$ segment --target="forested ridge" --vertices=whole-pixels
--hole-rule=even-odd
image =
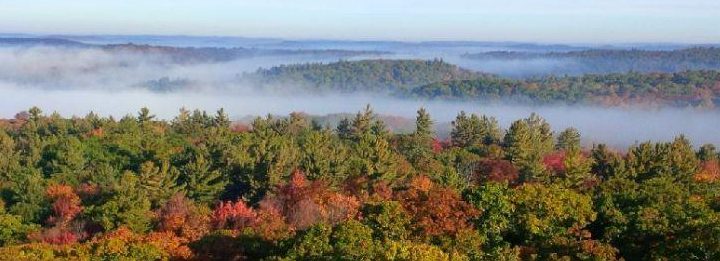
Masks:
[[[685,71],[676,73],[638,73],[634,72],[598,75],[591,74],[576,76],[557,77],[553,76],[522,80],[515,80],[492,76],[479,78],[472,80],[461,80],[433,83],[413,89],[407,96],[419,98],[450,100],[509,101],[535,104],[566,104],[573,105],[577,104],[611,106],[637,106],[646,105],[657,106],[713,108],[720,100],[720,71]]]
[[[298,49],[294,50],[284,49],[269,49],[238,47],[227,48],[223,47],[181,47],[132,43],[114,44],[94,44],[59,38],[6,38],[0,37],[0,47],[29,48],[43,47],[47,48],[52,47],[64,49],[93,50],[100,50],[108,53],[125,55],[130,54],[166,58],[167,62],[182,64],[207,63],[219,63],[256,57],[291,56],[339,57],[368,56],[386,54],[386,52],[327,49]]]
[[[248,126],[232,123],[222,109],[215,114],[183,110],[171,121],[157,120],[147,108],[117,120],[91,113],[84,117],[64,118],[57,114],[44,115],[38,107],[18,114],[14,119],[0,122],[0,260],[166,260],[517,260],[540,259],[593,260],[714,260],[720,259],[720,169],[717,150],[710,144],[695,149],[683,135],[670,142],[636,144],[621,151],[600,144],[582,148],[580,132],[571,128],[555,134],[541,116],[533,114],[502,129],[493,117],[459,112],[448,140],[437,140],[430,114],[420,108],[413,133],[397,134],[388,131],[369,106],[331,129],[313,122],[299,112],[285,117],[259,117]]]
[[[482,74],[463,69],[457,66],[438,60],[361,60],[357,61],[342,61],[331,63],[315,63],[284,65],[264,69],[262,68],[253,73],[245,74],[240,79],[262,88],[280,87],[279,90],[290,89],[294,87],[307,89],[318,92],[337,92],[348,93],[352,92],[383,93],[393,94],[422,85],[441,81],[474,79]]]
[[[511,60],[522,61],[543,59],[550,62],[555,61],[567,63],[567,67],[560,67],[552,74],[585,73],[619,73],[632,71],[639,72],[676,72],[688,70],[720,70],[720,47],[693,47],[684,49],[672,50],[609,49],[598,49],[564,52],[528,52],[500,51],[470,54],[462,56],[469,59],[484,60]],[[551,62],[548,66],[553,66]]]
[[[236,47],[231,48],[209,47],[181,47],[159,46],[129,43],[127,44],[114,44],[95,46],[94,47],[109,52],[124,53],[122,52],[144,55],[151,55],[168,57],[171,62],[178,63],[213,63],[228,62],[245,58],[268,56],[304,55],[322,57],[348,57],[366,55],[376,55],[383,54],[382,52],[366,51],[332,50],[327,49],[319,50],[298,50],[264,49]]]
[[[271,91],[290,92],[300,90],[316,93],[348,93],[389,94],[399,98],[493,102],[510,102],[539,105],[587,105],[608,106],[693,107],[711,109],[720,101],[720,71],[708,70],[685,71],[672,73],[644,73],[634,72],[603,74],[587,74],[580,76],[552,76],[515,79],[466,70],[439,60],[360,60],[324,64],[320,63],[310,64],[284,65],[241,75],[240,80],[258,88]]]

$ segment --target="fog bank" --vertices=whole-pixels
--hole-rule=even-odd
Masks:
[[[91,110],[102,115],[120,117],[129,114],[135,115],[139,108],[146,106],[161,119],[172,119],[181,107],[206,110],[212,112],[223,107],[234,120],[250,115],[280,114],[285,115],[296,110],[314,115],[322,115],[334,113],[355,113],[369,103],[377,113],[413,118],[419,106],[427,108],[438,126],[446,125],[461,111],[495,116],[505,129],[512,121],[526,117],[533,112],[539,113],[558,131],[571,126],[581,130],[585,144],[604,143],[615,146],[624,147],[639,141],[668,141],[680,134],[685,134],[696,145],[707,143],[720,144],[720,136],[716,132],[720,127],[720,113],[716,111],[700,111],[689,109],[637,109],[553,106],[534,107],[510,105],[461,102],[439,102],[402,100],[366,95],[318,95],[306,96],[288,95],[230,94],[218,92],[189,92],[155,93],[144,90],[124,90],[118,91],[96,90],[52,90],[24,89],[14,86],[0,84],[0,117],[7,118],[13,117],[15,113],[37,105],[47,113],[56,111],[65,116],[84,116]]]

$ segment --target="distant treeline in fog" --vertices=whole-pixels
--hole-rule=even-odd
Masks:
[[[469,71],[439,60],[428,61],[416,60],[365,60],[361,61],[342,61],[337,63],[288,65],[259,70],[254,73],[244,75],[243,80],[250,81],[254,86],[272,88],[294,86],[306,87],[311,90],[323,92],[348,92],[389,93],[405,98],[448,100],[508,101],[526,104],[580,104],[610,106],[629,106],[633,105],[713,108],[720,100],[720,72],[708,70],[688,71],[672,73],[641,73],[633,72],[608,74],[558,77],[552,76],[527,79],[513,79]]]
[[[119,54],[129,53],[136,55],[143,55],[162,56],[168,58],[167,62],[180,63],[204,63],[227,62],[239,59],[260,56],[312,55],[319,56],[336,56],[345,57],[365,55],[376,55],[383,54],[383,52],[369,51],[359,51],[326,49],[308,50],[262,49],[238,47],[227,48],[223,47],[177,47],[130,43],[118,44],[89,44],[65,39],[49,38],[0,38],[0,47],[53,47],[76,48],[96,49]]]
[[[687,70],[720,69],[720,48],[714,47],[696,47],[687,49],[671,50],[647,50],[633,49],[629,50],[611,49],[600,49],[564,52],[532,52],[500,51],[466,54],[461,57],[476,60],[525,61],[533,61],[544,60],[550,62],[546,69],[549,74],[556,74],[609,73],[634,71],[641,72],[677,72]]]
[[[278,86],[285,88],[289,86],[298,86],[320,91],[345,92],[385,92],[392,93],[439,81],[476,79],[482,75],[439,60],[362,60],[360,61],[341,61],[334,63],[314,63],[276,66],[268,69],[260,69],[255,72],[243,75],[242,79],[250,84],[261,87]]]

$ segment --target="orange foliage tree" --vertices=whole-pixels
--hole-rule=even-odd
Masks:
[[[418,236],[423,237],[436,236],[445,234],[450,235],[456,234],[460,231],[473,228],[469,220],[479,215],[479,211],[466,202],[462,200],[461,196],[451,189],[438,186],[431,181],[428,177],[422,176],[411,179],[409,187],[405,190],[397,193],[396,200],[402,203],[405,209],[410,213],[413,218],[413,225]]]

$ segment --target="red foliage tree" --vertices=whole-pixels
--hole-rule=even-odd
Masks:
[[[566,152],[564,151],[555,151],[544,156],[543,161],[544,164],[546,168],[547,169],[553,173],[557,174],[566,172],[565,171],[565,165],[564,160],[565,162]]]
[[[234,202],[229,201],[225,202],[221,202],[213,212],[211,219],[214,227],[219,228],[244,229],[242,228],[253,226],[257,220],[257,213],[242,200]]]
[[[194,240],[198,239],[209,232],[210,218],[206,213],[199,211],[198,207],[190,200],[186,198],[183,194],[176,194],[168,200],[164,206],[156,210],[157,228],[160,232],[171,232],[180,237],[186,238],[190,240]]]
[[[304,229],[321,222],[333,224],[352,218],[358,214],[360,203],[354,196],[348,196],[332,191],[321,181],[308,181],[301,171],[295,171],[291,176],[289,181],[284,185],[278,186],[275,193],[265,198],[261,203],[261,209],[266,208],[279,213],[288,223],[292,229]]]
[[[44,242],[44,243],[60,245],[67,244],[71,244],[77,242],[81,237],[64,227],[51,227],[53,228],[46,229],[41,232],[33,233],[28,236],[29,240]]]
[[[53,185],[47,188],[46,193],[49,199],[53,201],[52,206],[53,215],[48,218],[48,223],[61,227],[65,227],[68,223],[74,219],[74,217],[82,211],[82,207],[80,204],[80,199],[78,195],[74,193],[72,187],[65,185]]]
[[[511,185],[517,185],[519,177],[519,171],[510,161],[494,159],[484,159],[479,162],[476,168],[472,178],[475,183],[478,184],[482,182],[488,182],[507,183]]]

